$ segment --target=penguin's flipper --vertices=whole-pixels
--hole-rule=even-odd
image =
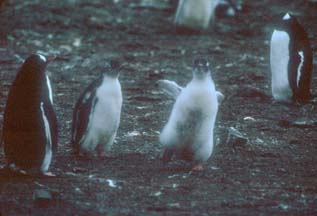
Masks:
[[[72,141],[73,147],[77,150],[79,150],[79,143],[85,135],[86,132],[89,127],[89,124],[93,110],[97,101],[97,100],[94,96],[90,96],[88,100],[84,103],[77,107],[75,109],[73,116],[73,126]]]
[[[216,93],[217,99],[219,104],[221,104],[225,97],[220,91],[216,91]]]
[[[292,73],[291,77],[289,77],[292,90],[293,90],[293,99],[298,102],[305,102],[311,99],[310,87],[311,87],[312,62],[312,55],[308,54],[309,55],[304,55],[304,51],[299,51],[295,53],[293,64],[296,64],[297,67],[293,66],[291,67],[296,71],[292,71]],[[306,52],[309,53],[311,52]]]
[[[94,82],[91,83],[80,96],[75,106],[73,114],[72,131],[72,133],[71,142],[76,152],[79,152],[79,143],[82,139],[89,126],[89,121],[95,105],[97,101],[96,97],[95,96],[97,87],[102,84],[101,83],[101,79],[99,79]]]
[[[180,93],[182,91],[183,87],[179,86],[176,82],[168,80],[158,80],[157,83],[161,91],[167,95],[173,98],[174,99],[176,99]]]
[[[51,136],[52,142],[52,149],[54,153],[56,153],[58,148],[58,123],[57,118],[55,112],[51,103],[45,103],[44,106],[44,112],[46,117],[47,117],[49,124]]]

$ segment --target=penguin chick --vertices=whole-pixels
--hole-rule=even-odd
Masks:
[[[90,84],[80,96],[75,106],[73,114],[72,135],[72,144],[76,152],[79,153],[89,154],[96,150],[99,156],[106,156],[106,152],[108,154],[115,139],[118,127],[119,127],[122,102],[122,97],[121,86],[118,79],[119,75],[119,63],[116,61],[111,61],[107,63],[103,69],[103,73],[100,78]]]
[[[46,65],[54,58],[47,58],[39,54],[35,54],[28,57],[18,72],[9,92],[4,115],[4,119],[2,135],[2,141],[4,145],[4,150],[8,167],[14,167],[14,170],[19,170],[23,173],[34,174],[46,174],[51,163],[53,155],[57,150],[57,145],[58,129],[56,116],[53,107],[53,95],[49,78],[45,73]]]
[[[168,162],[174,154],[184,160],[193,161],[196,165],[193,169],[202,169],[202,163],[208,160],[212,153],[214,144],[213,141],[214,126],[216,117],[218,110],[218,103],[217,94],[214,83],[212,79],[208,61],[202,58],[194,59],[193,70],[193,77],[190,83],[181,91],[174,104],[171,114],[167,123],[164,127],[159,137],[160,141],[164,148],[164,153],[162,158],[163,162]]]
[[[175,17],[174,22],[176,26],[191,28],[191,29],[206,30],[209,26],[210,20],[214,20],[214,16],[215,10],[220,0],[194,0],[196,1],[190,0],[179,0],[179,1]]]
[[[311,88],[312,64],[312,52],[307,34],[295,17],[287,13],[275,29],[272,35],[270,43],[270,62],[272,77],[272,94],[275,100],[279,101],[288,102],[293,101],[301,103],[305,103],[311,99],[310,86]]]

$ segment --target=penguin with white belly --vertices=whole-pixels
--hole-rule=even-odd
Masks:
[[[312,68],[312,52],[307,34],[295,17],[287,13],[275,29],[272,35],[270,43],[270,62],[272,77],[272,94],[275,100],[285,102],[289,102],[294,101],[300,103],[308,102],[311,98],[311,94],[310,90],[311,86]]]
[[[198,58],[194,60],[193,67],[193,78],[189,84],[184,88],[182,88],[179,94],[176,98],[171,114],[167,123],[164,127],[159,137],[160,141],[164,148],[164,152],[162,158],[162,162],[168,162],[172,157],[174,155],[181,159],[194,162],[193,170],[202,170],[203,168],[202,163],[208,160],[212,153],[214,145],[214,127],[218,109],[218,97],[222,100],[223,95],[217,93],[211,74],[209,63],[205,58]],[[175,88],[175,82],[171,87]]]
[[[8,167],[13,170],[33,175],[42,174],[46,175],[52,160],[53,155],[57,149],[57,145],[58,129],[56,116],[53,107],[53,96],[49,78],[45,73],[46,66],[54,58],[47,58],[39,54],[35,54],[28,57],[18,72],[9,92],[5,110],[2,134],[2,141],[7,162]]]
[[[96,150],[99,157],[108,156],[112,145],[115,139],[120,120],[122,101],[122,95],[120,82],[118,81],[120,67],[119,62],[113,60],[107,63],[106,63],[100,78],[90,84],[80,96],[75,106],[73,114],[72,135],[72,144],[77,154],[91,155]]]

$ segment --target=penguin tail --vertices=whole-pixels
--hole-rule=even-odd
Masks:
[[[294,95],[295,97],[293,98],[295,102],[303,104],[309,103],[313,101],[315,97],[316,99],[317,95],[314,95],[309,92],[307,93],[305,93]]]
[[[72,140],[70,144],[72,148],[71,155],[78,156],[80,155],[80,149],[79,144],[75,142]]]

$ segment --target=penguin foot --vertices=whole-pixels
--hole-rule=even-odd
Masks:
[[[199,163],[199,164],[194,165],[192,169],[192,171],[203,171],[204,169],[203,164]]]
[[[113,156],[111,154],[103,151],[99,151],[101,152],[97,152],[98,157],[101,158],[110,158]]]
[[[54,173],[50,172],[45,172],[44,171],[43,176],[48,177],[56,177],[56,175]]]

